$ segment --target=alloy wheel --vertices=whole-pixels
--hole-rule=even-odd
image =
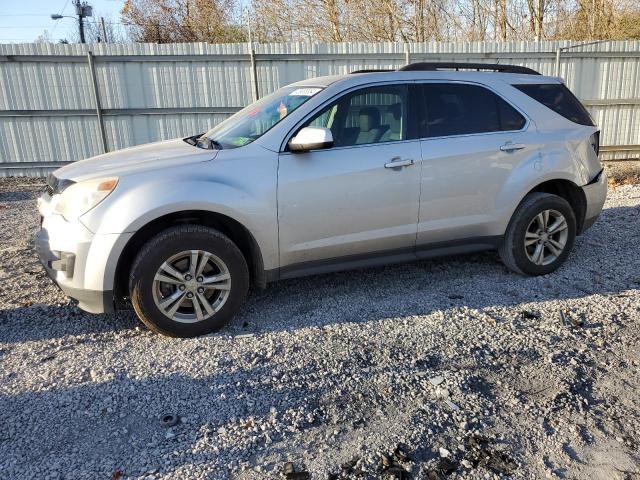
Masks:
[[[566,247],[568,236],[568,225],[564,216],[558,210],[548,209],[537,214],[532,220],[527,228],[524,241],[525,251],[529,260],[536,265],[547,265],[555,261],[562,253]]]
[[[153,296],[156,307],[166,316],[172,320],[183,323],[194,323],[208,319],[221,309],[229,297],[231,289],[231,279],[228,267],[220,258],[209,252],[201,250],[186,250],[172,256],[163,263],[157,270],[152,284]]]

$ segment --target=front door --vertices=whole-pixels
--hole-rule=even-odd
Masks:
[[[282,152],[279,159],[278,186],[278,214],[281,274],[286,278],[287,272],[308,268],[319,270],[323,265],[348,264],[386,255],[411,256],[415,245],[417,226],[420,183],[421,153],[419,140],[411,140],[407,130],[407,85],[388,84],[351,91],[321,110],[302,126],[319,126],[332,129],[334,147],[302,153]]]

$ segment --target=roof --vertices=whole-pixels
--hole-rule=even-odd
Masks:
[[[293,86],[310,86],[325,87],[349,76],[347,73],[342,75],[324,76],[319,77],[315,77],[303,80],[290,84]]]
[[[397,70],[386,70],[370,69],[356,70],[348,74],[325,76],[308,79],[292,84],[296,86],[309,86],[326,87],[337,82],[345,82],[352,85],[383,81],[439,80],[468,81],[480,83],[497,80],[507,83],[557,83],[562,81],[558,78],[546,76],[526,67],[510,65],[477,63],[429,62],[422,62],[407,65]]]
[[[397,70],[402,71],[430,71],[453,70],[458,71],[462,70],[483,71],[483,72],[490,71],[504,73],[519,73],[531,75],[540,75],[540,73],[528,67],[507,64],[489,63],[451,62],[418,62],[405,65]]]
[[[388,81],[438,80],[461,81],[484,83],[488,81],[498,81],[511,84],[538,83],[561,83],[560,79],[556,77],[518,73],[507,73],[479,71],[460,71],[449,70],[445,71],[375,71],[311,78],[292,84],[296,86],[310,86],[325,87],[337,83],[342,83],[355,86],[361,84]]]

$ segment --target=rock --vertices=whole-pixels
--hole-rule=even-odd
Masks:
[[[111,478],[111,480],[119,480],[122,476],[123,478],[124,473],[121,469],[117,469],[112,473]]]
[[[450,410],[455,411],[459,411],[460,409],[460,407],[454,403],[449,400],[445,400],[444,403],[448,406]]]
[[[403,445],[398,445],[393,452],[393,455],[396,460],[400,462],[407,462],[412,460],[406,450],[406,447]]]
[[[448,458],[440,458],[438,465],[438,469],[442,474],[446,476],[450,475],[456,471],[458,467],[457,463],[452,460]]]
[[[521,313],[522,318],[527,319],[539,319],[541,318],[541,314],[539,312],[528,310],[522,310]]]
[[[438,398],[444,399],[449,398],[450,394],[449,390],[445,388],[438,387],[435,393]]]
[[[295,472],[295,468],[293,463],[292,462],[288,462],[283,465],[282,472],[285,475],[289,475],[294,473]]]
[[[581,327],[584,325],[585,319],[583,314],[578,314],[569,310],[563,311],[565,310],[560,310],[560,315],[563,322],[568,325],[575,327]]]
[[[389,468],[385,470],[385,474],[394,478],[397,480],[404,480],[408,479],[408,473],[405,469],[398,465],[394,465],[389,467]]]

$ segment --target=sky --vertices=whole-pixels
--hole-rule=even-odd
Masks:
[[[51,41],[55,42],[64,38],[70,38],[78,32],[77,20],[72,0],[0,0],[0,43],[26,43],[31,42],[47,31]],[[93,6],[94,17],[85,20],[92,21],[99,20],[99,16],[104,16],[106,21],[119,22],[119,13],[125,0],[89,0],[88,3]],[[65,18],[58,20],[51,20],[50,15],[54,13],[72,16],[75,18]]]

